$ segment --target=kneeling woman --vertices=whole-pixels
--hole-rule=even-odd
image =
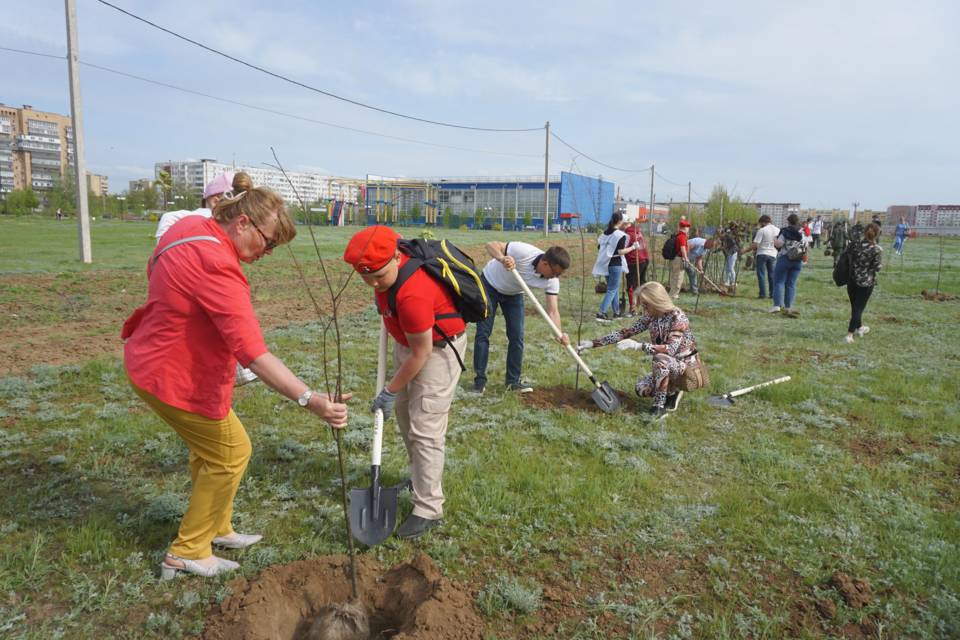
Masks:
[[[592,341],[586,340],[580,343],[579,348],[583,349],[616,344],[620,350],[638,349],[652,356],[652,372],[638,380],[636,387],[637,394],[642,397],[652,397],[654,401],[650,413],[657,418],[663,417],[667,411],[675,410],[683,393],[679,389],[681,379],[689,366],[700,365],[695,340],[685,313],[674,305],[673,301],[663,286],[657,282],[649,282],[638,288],[638,297],[644,312],[633,325]],[[651,342],[637,342],[629,338],[648,329]]]

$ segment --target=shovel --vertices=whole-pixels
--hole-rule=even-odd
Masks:
[[[615,413],[620,407],[620,401],[618,395],[608,382],[598,382],[593,374],[573,347],[568,344],[566,348],[586,374],[596,388],[591,394],[591,398],[600,409],[607,413]],[[533,303],[539,313],[551,329],[555,337],[559,339],[562,334],[517,271],[514,269],[510,271],[525,293]]]
[[[789,376],[784,376],[779,378],[752,386],[740,389],[721,395],[714,395],[709,397],[707,401],[711,405],[717,407],[729,407],[735,404],[734,398],[748,393],[754,390],[788,381],[792,378]]]
[[[371,467],[371,483],[368,489],[350,489],[350,528],[355,539],[368,546],[373,546],[382,542],[390,536],[396,526],[399,487],[382,487],[380,483],[380,471],[384,416],[382,411],[378,409],[374,416],[374,428]],[[378,353],[378,366],[376,386],[377,394],[383,388],[386,374],[387,331],[381,323]]]

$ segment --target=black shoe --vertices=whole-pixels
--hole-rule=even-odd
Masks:
[[[606,322],[610,322],[611,320],[609,316],[605,313],[599,313],[595,316],[596,321],[604,323]]]
[[[507,385],[507,389],[511,391],[517,392],[522,394],[531,393],[535,390],[530,383],[521,380],[521,381]]]
[[[481,382],[475,380],[473,384],[472,389],[473,393],[480,395],[484,394],[485,387],[485,383]]]
[[[676,411],[680,400],[683,394],[683,391],[678,391],[675,393],[667,395],[665,403],[665,410],[669,412]]]
[[[411,539],[419,537],[435,526],[441,523],[441,520],[430,520],[411,514],[401,524],[394,534],[399,538],[406,539]]]
[[[667,411],[664,407],[660,407],[655,405],[650,408],[649,413],[651,420],[658,420],[663,418],[667,416]]]

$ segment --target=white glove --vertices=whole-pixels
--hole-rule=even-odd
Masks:
[[[618,350],[624,351],[629,350],[642,350],[642,343],[628,338],[620,341],[616,345]]]
[[[635,242],[632,246],[633,251],[634,250],[636,250],[640,249],[641,246],[639,242]]]
[[[581,340],[576,347],[577,353],[580,353],[587,349],[593,348],[593,342],[590,340]]]

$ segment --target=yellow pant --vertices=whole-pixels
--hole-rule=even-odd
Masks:
[[[243,425],[232,409],[224,419],[216,420],[172,407],[131,383],[135,392],[168,424],[181,436],[190,449],[189,461],[192,479],[192,491],[188,508],[181,522],[177,538],[169,549],[170,553],[189,559],[202,559],[212,555],[211,543],[214,537],[227,535],[233,532],[231,524],[234,498],[252,452],[251,444]]]

